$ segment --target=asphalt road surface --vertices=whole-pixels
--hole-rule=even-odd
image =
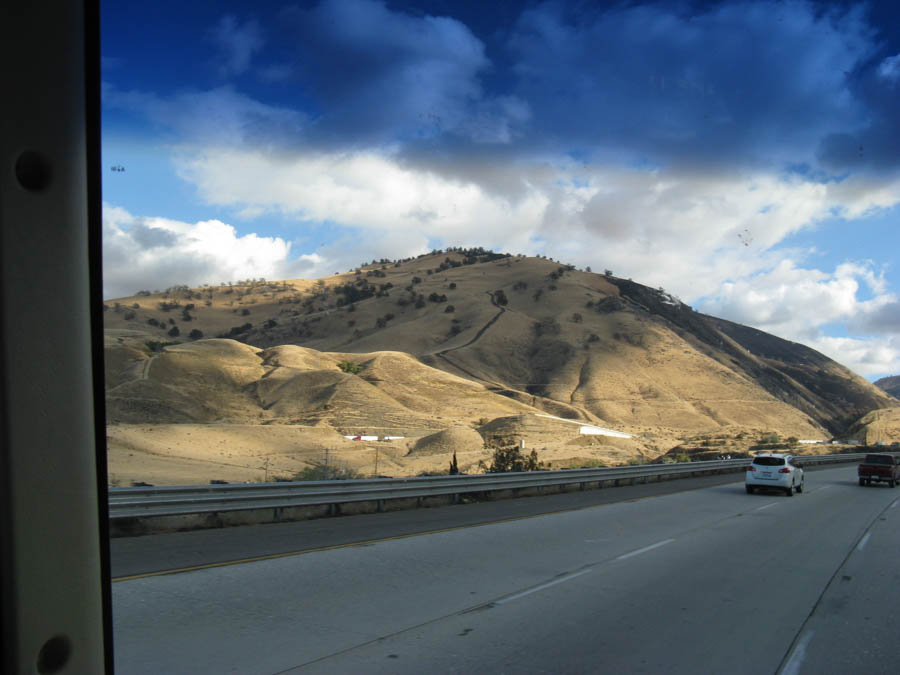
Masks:
[[[233,561],[182,572],[127,578],[113,584],[116,665],[118,673],[417,673],[430,672],[583,673],[895,673],[900,539],[900,489],[857,486],[854,465],[808,472],[805,492],[790,498],[779,493],[747,495],[734,475],[725,483],[668,494],[649,494],[603,504],[567,504],[558,513],[506,515],[500,522],[458,522],[453,528],[403,525],[399,535],[387,535],[374,525],[357,529],[376,533],[377,537],[308,547],[307,552],[290,554],[267,539],[274,557],[234,564],[235,559],[262,555],[258,550],[230,551],[216,543],[213,558]],[[170,564],[177,545],[204,533],[186,533],[183,540],[168,538]],[[470,505],[430,511],[465,513]],[[318,521],[318,526],[346,519]],[[545,498],[509,502],[543,502]]]

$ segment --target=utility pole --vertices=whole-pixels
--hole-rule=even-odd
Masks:
[[[378,469],[379,449],[377,445],[376,444],[375,451],[375,469],[374,474],[377,479],[378,476]]]

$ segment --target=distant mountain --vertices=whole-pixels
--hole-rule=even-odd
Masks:
[[[878,387],[894,397],[900,399],[900,375],[896,376],[891,376],[882,378],[873,383]]]
[[[406,370],[428,365],[422,373],[445,372],[476,384],[523,410],[544,411],[553,415],[662,434],[712,431],[725,428],[768,429],[801,438],[822,438],[841,433],[868,411],[895,406],[897,401],[849,370],[812,349],[744,326],[696,312],[665,292],[607,274],[592,273],[546,259],[503,255],[477,249],[439,252],[404,261],[381,261],[320,280],[251,281],[194,289],[175,287],[164,293],[144,291],[135,296],[107,302],[106,325],[112,334],[132,336],[109,357],[113,379],[125,377],[127,387],[115,390],[112,408],[115,419],[138,421],[143,413],[128,401],[141,399],[141,385],[122,375],[167,342],[190,342],[190,337],[228,337],[262,349],[294,344],[319,352],[349,355],[400,352],[415,358],[393,367]],[[202,414],[190,397],[186,401],[144,411],[158,421],[208,420],[223,416],[213,404]],[[443,422],[431,417],[408,421],[420,429],[472,422],[455,414],[451,405]],[[405,391],[406,404],[429,398],[410,383]],[[351,397],[358,403],[367,396],[357,389]],[[417,380],[424,385],[434,376],[423,374]],[[329,377],[341,375],[332,362]],[[150,397],[161,402],[164,388]]]

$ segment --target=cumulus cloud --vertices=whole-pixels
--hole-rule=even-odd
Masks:
[[[900,338],[871,338],[867,339],[847,337],[831,337],[823,336],[808,343],[811,347],[860,374],[864,376],[873,377],[889,375],[897,373],[900,360]]]
[[[241,74],[248,70],[253,56],[262,49],[264,42],[261,28],[257,20],[250,20],[242,24],[232,15],[225,15],[220,20],[210,31],[211,37],[220,49],[222,56],[220,67],[223,76],[232,76]]]
[[[701,306],[704,312],[756,327],[784,338],[804,343],[864,375],[881,375],[895,371],[900,361],[900,321],[896,318],[900,305],[896,294],[889,291],[882,271],[876,270],[871,263],[843,263],[832,272],[798,267],[792,261],[784,260],[771,269],[738,281],[725,283],[714,297],[706,299]],[[837,337],[824,334],[829,325],[842,325],[851,329],[854,335]]]
[[[103,218],[104,297],[121,297],[134,294],[138,290],[181,284],[193,286],[243,278],[292,278],[304,271],[314,272],[324,260],[316,256],[290,260],[291,245],[280,238],[260,237],[254,234],[239,236],[233,227],[217,220],[203,221],[191,224],[162,218],[144,218],[134,216],[124,209],[104,204]]]
[[[208,203],[257,214],[271,210],[303,220],[384,233],[419,234],[445,245],[481,245],[513,252],[542,253],[598,268],[614,266],[618,273],[669,289],[688,301],[714,294],[724,281],[750,277],[797,252],[775,250],[788,236],[838,212],[855,217],[900,201],[900,184],[877,191],[851,188],[850,183],[830,184],[763,173],[695,174],[670,170],[624,170],[619,167],[584,166],[569,161],[513,162],[473,172],[467,176],[431,172],[407,163],[405,157],[379,152],[308,153],[292,157],[271,157],[263,151],[215,147],[178,159],[179,175],[197,187],[200,196]]]
[[[157,289],[180,284],[196,287],[206,283],[213,284],[247,278],[286,279],[315,279],[348,269],[371,259],[409,257],[430,251],[428,238],[421,234],[402,232],[361,232],[348,230],[331,243],[300,253],[297,245],[277,237],[263,237],[256,234],[239,235],[234,227],[216,219],[191,223],[156,217],[138,217],[119,207],[104,203],[103,220],[104,298],[126,297],[142,289]]]
[[[871,316],[880,314],[885,308],[896,302],[896,296],[888,291],[882,274],[874,269],[870,263],[843,263],[832,272],[798,267],[791,260],[783,260],[772,269],[737,281],[724,283],[717,294],[703,303],[703,309],[713,314],[758,327],[769,332],[796,340],[807,341],[819,338],[821,326],[835,322],[864,321]],[[861,299],[864,291],[872,297],[866,300]]]

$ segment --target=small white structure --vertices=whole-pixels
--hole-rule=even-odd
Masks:
[[[587,425],[580,421],[567,419],[550,415],[535,413],[536,416],[579,425],[579,433],[585,435],[598,435],[621,438],[632,438],[633,435],[593,425]]]

